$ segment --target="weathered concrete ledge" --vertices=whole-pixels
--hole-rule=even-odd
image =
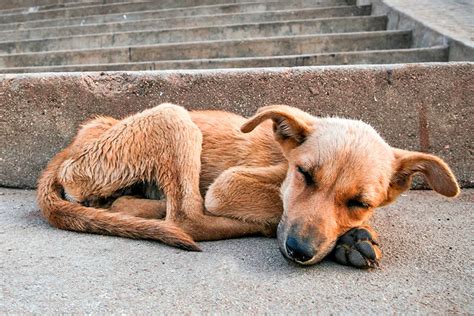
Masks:
[[[474,184],[473,147],[471,131],[471,120],[473,116],[474,84],[474,63],[444,63],[440,64],[423,64],[376,66],[312,67],[248,70],[135,72],[123,73],[0,75],[0,186],[17,187],[34,187],[38,174],[52,156],[67,144],[75,133],[80,122],[97,114],[121,117],[163,102],[173,102],[184,106],[189,109],[223,109],[246,115],[252,114],[259,106],[278,103],[297,106],[316,115],[335,115],[361,119],[373,125],[391,145],[407,149],[427,151],[441,156],[449,163],[463,186],[471,188]]]

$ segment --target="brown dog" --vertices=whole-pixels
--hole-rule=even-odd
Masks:
[[[44,215],[53,226],[69,230],[158,240],[170,245],[192,250],[199,250],[194,241],[223,239],[253,234],[277,235],[280,249],[285,257],[300,264],[315,264],[334,249],[333,255],[338,262],[359,267],[373,267],[381,257],[374,231],[365,223],[375,208],[390,203],[402,192],[409,189],[413,174],[422,173],[436,192],[454,198],[459,192],[459,187],[449,167],[439,158],[428,154],[391,148],[369,125],[358,121],[335,118],[317,118],[295,108],[280,105],[261,108],[253,118],[247,119],[234,114],[216,111],[188,112],[177,105],[163,104],[118,121],[112,118],[100,117],[83,124],[71,145],[55,156],[41,176],[38,186],[38,201]]]

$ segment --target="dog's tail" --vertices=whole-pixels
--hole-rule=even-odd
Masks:
[[[104,209],[95,208],[82,206],[78,203],[71,202],[63,199],[61,192],[62,188],[57,179],[57,172],[65,154],[66,153],[60,153],[50,162],[38,181],[37,196],[38,203],[43,215],[50,224],[60,229],[83,232],[119,236],[124,237],[156,240],[166,244],[187,250],[196,251],[201,251],[198,246],[189,235],[176,225],[170,222],[162,220],[144,219],[120,213],[111,213]]]

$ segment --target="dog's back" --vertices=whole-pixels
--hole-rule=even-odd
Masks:
[[[271,120],[262,124],[252,134],[245,134],[240,131],[240,127],[245,123],[247,119],[241,116],[232,113],[220,111],[196,111],[190,113],[193,121],[199,128],[203,135],[203,142],[201,158],[201,192],[204,193],[211,183],[223,172],[232,167],[238,166],[263,167],[277,164],[285,161],[280,147],[274,138]]]

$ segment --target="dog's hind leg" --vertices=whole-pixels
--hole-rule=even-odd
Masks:
[[[202,134],[194,123],[183,121],[181,125],[176,121],[172,126],[176,130],[172,137],[174,141],[167,140],[169,145],[163,153],[159,162],[159,172],[157,180],[166,197],[166,220],[176,224],[197,241],[226,239],[262,233],[265,229],[259,224],[247,223],[234,219],[209,215],[204,212],[204,203],[199,188],[199,181],[201,165]]]
[[[146,134],[154,136],[147,139],[147,151],[153,158],[149,160],[152,179],[147,180],[158,184],[166,198],[166,220],[178,223],[196,216],[204,214],[203,200],[199,188],[199,179],[201,167],[202,134],[198,127],[193,123],[187,111],[183,108],[173,105],[161,105],[159,114],[146,125],[151,126]]]
[[[182,137],[182,127],[198,131],[197,147],[200,149],[202,137],[199,130],[191,120],[187,111],[180,107],[169,104],[164,104],[136,114],[119,121],[111,121],[110,127],[101,123],[98,130],[90,123],[91,131],[98,131],[97,135],[83,138],[80,131],[78,137],[86,142],[74,142],[59,154],[50,162],[40,178],[38,186],[38,203],[45,218],[53,225],[61,229],[134,238],[143,238],[161,241],[169,245],[191,250],[199,249],[190,236],[179,228],[179,223],[168,217],[164,220],[144,219],[119,212],[115,213],[99,207],[90,207],[84,206],[91,201],[99,201],[108,199],[118,192],[139,183],[158,185],[168,188],[177,186],[175,170],[174,165],[183,166],[187,165],[175,148],[181,145],[178,140],[186,139],[191,145],[197,139]],[[167,205],[173,205],[174,209],[167,209],[167,213],[176,214],[197,212],[203,214],[202,198],[199,191],[197,175],[194,188],[184,187],[176,195],[167,197]],[[200,150],[196,154],[199,160]],[[175,193],[172,189],[167,192]]]
[[[166,164],[167,167],[160,176],[159,182],[166,197],[166,220],[176,223],[180,227],[196,241],[225,239],[257,234],[264,233],[268,233],[268,229],[259,224],[241,222],[243,221],[222,217],[209,215],[204,212],[204,203],[199,188],[199,179],[201,167],[201,158],[202,138],[200,130],[188,124],[186,127],[182,126],[179,130],[179,135],[173,136],[178,138],[173,148],[168,147],[166,154],[173,163]]]
[[[205,214],[203,199],[200,192],[199,183],[201,167],[202,133],[184,108],[170,104],[163,104],[122,120],[88,146],[87,151],[79,154],[77,159],[68,162],[68,169],[65,173],[65,183],[69,184],[70,192],[74,189],[74,176],[77,172],[91,176],[87,179],[90,185],[84,185],[76,195],[76,200],[82,201],[94,197],[109,197],[119,190],[139,182],[157,184],[166,198],[166,214],[164,222],[181,229],[196,240],[212,240],[229,238],[262,232],[262,226],[258,224]],[[136,231],[134,236],[146,235],[141,231]],[[70,183],[66,183],[69,178]]]
[[[166,133],[162,132],[165,136],[152,138],[160,140],[156,145],[146,144],[154,148],[162,147],[159,151],[159,159],[156,159],[156,180],[166,197],[166,220],[174,223],[185,231],[196,241],[232,238],[263,233],[268,233],[268,228],[263,226],[259,223],[245,222],[234,219],[210,215],[205,213],[203,200],[200,192],[199,185],[201,166],[202,134],[198,128],[191,120],[188,113],[183,110],[175,109],[179,115],[168,115],[163,119],[160,115],[161,122],[154,123],[154,130],[166,128]]]

